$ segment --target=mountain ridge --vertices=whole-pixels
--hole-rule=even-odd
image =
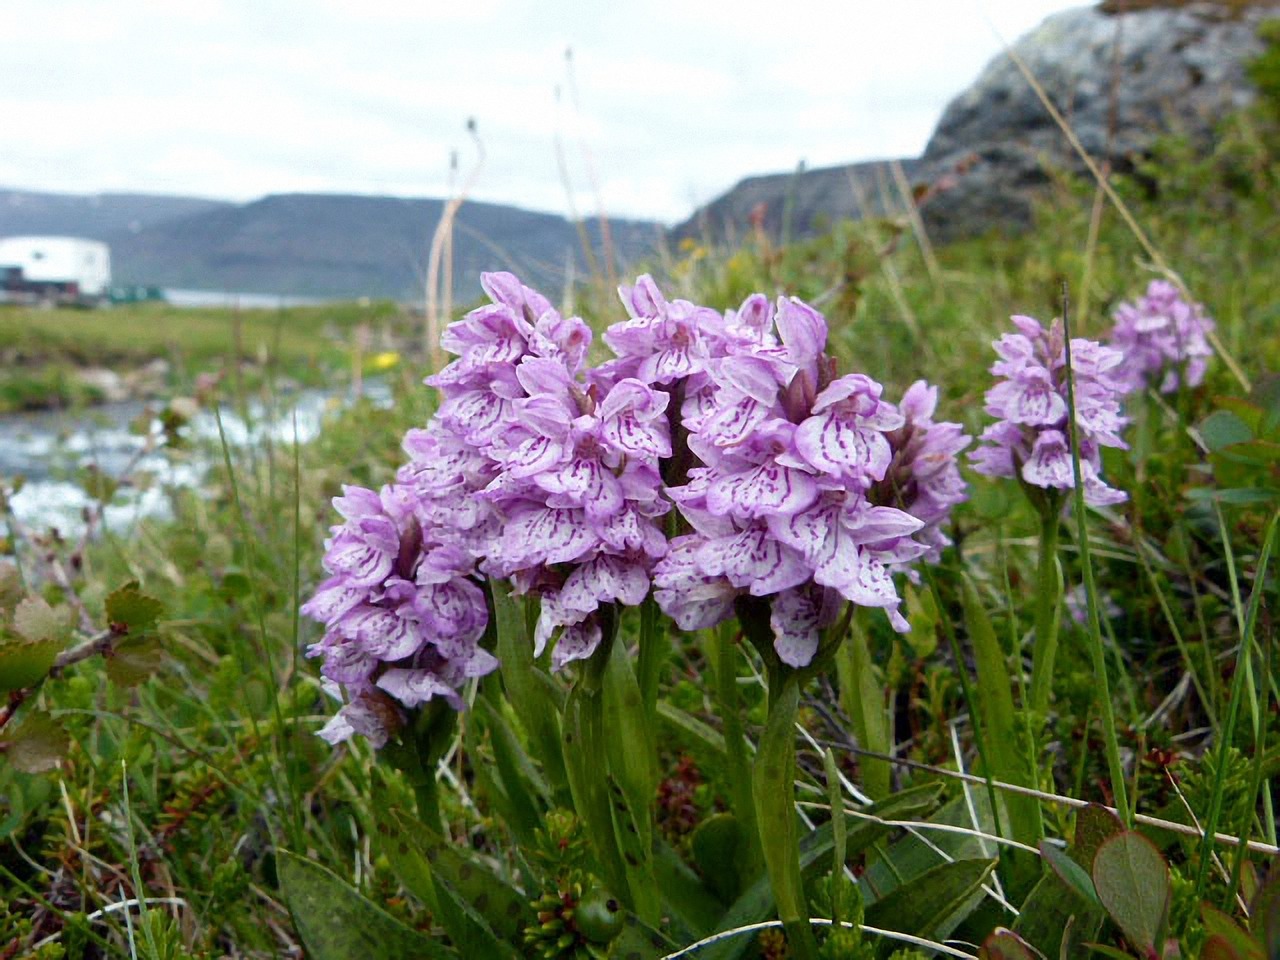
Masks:
[[[441,199],[349,194],[279,193],[240,203],[193,197],[138,193],[68,194],[0,188],[0,236],[23,234],[65,234],[99,240],[111,246],[114,282],[164,287],[339,298],[367,297],[414,301],[422,296],[430,240],[446,204]],[[581,274],[586,268],[578,226],[558,215],[472,200],[458,210],[453,246],[455,291],[460,298],[480,295],[479,275],[485,270],[512,269],[534,284],[562,284],[569,263]],[[610,231],[617,262],[624,267],[652,253],[663,227],[652,221],[611,219]],[[596,258],[602,248],[599,222],[582,223]]]

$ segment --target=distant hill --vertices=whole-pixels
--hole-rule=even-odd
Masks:
[[[272,195],[244,205],[193,198],[111,194],[90,197],[0,190],[0,236],[24,233],[78,235],[110,243],[115,282],[182,288],[316,297],[422,299],[430,240],[444,206],[441,200],[317,194]],[[461,300],[479,295],[479,274],[484,270],[511,269],[530,282],[556,289],[571,262],[579,277],[586,269],[577,227],[560,216],[489,203],[468,202],[459,211],[454,238],[455,293]],[[609,223],[617,259],[625,266],[651,253],[662,227],[654,222],[614,220]],[[598,222],[592,221],[586,229],[597,256],[601,247]]]
[[[904,199],[895,180],[893,165],[899,163],[909,185],[917,173],[919,162],[913,159],[867,161],[832,167],[748,177],[699,210],[688,220],[672,229],[675,238],[741,238],[751,230],[753,217],[762,214],[761,225],[769,237],[776,241],[787,235],[804,236],[829,228],[839,220],[891,214],[903,210]]]
[[[0,235],[36,234],[41,235],[72,235],[100,239],[131,233],[174,219],[207,212],[232,205],[223,201],[187,197],[122,193],[83,195],[34,192],[0,189]]]

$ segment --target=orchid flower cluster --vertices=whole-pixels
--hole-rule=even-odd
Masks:
[[[326,579],[302,611],[325,625],[324,637],[308,649],[343,706],[320,734],[335,744],[358,733],[380,746],[402,722],[402,711],[437,699],[461,709],[463,685],[499,666],[483,645],[489,618],[486,590],[509,590],[541,602],[533,640],[535,656],[550,646],[553,670],[591,656],[614,625],[617,606],[638,606],[649,595],[683,630],[709,627],[734,615],[740,598],[763,597],[778,660],[795,668],[812,663],[824,628],[837,621],[846,603],[884,609],[897,629],[905,629],[893,575],[941,554],[951,508],[967,496],[956,457],[971,441],[956,423],[934,422],[937,389],[918,381],[896,405],[884,399],[881,384],[861,373],[836,376],[823,315],[797,299],[754,296],[727,313],[664,296],[647,275],[620,291],[629,318],[609,327],[602,338],[615,356],[595,367],[587,363],[593,332],[580,318],[561,316],[544,297],[507,273],[482,278],[490,302],[448,327],[441,344],[457,358],[427,381],[444,395],[432,422],[404,437],[408,461],[379,492],[349,486],[334,502],[342,518],[326,543]]]
[[[1005,334],[993,344],[1000,359],[989,370],[1000,379],[985,395],[985,411],[998,420],[984,431],[970,458],[976,472],[994,477],[1019,478],[1030,487],[1061,491],[1075,488],[1068,422],[1069,410],[1064,327],[1057,319],[1047,329],[1031,316],[1013,316],[1017,332]],[[1120,413],[1120,402],[1125,390],[1118,368],[1126,358],[1120,350],[1083,338],[1073,338],[1070,345],[1074,392],[1075,424],[1079,442],[1079,461],[1086,502],[1092,505],[1116,504],[1125,501],[1128,495],[1107,485],[1100,476],[1102,446],[1128,449],[1120,434],[1127,421]]]
[[[1111,344],[1124,353],[1125,362],[1115,373],[1127,393],[1153,386],[1164,394],[1176,391],[1181,386],[1196,387],[1202,382],[1212,349],[1206,337],[1215,327],[1201,305],[1186,302],[1174,285],[1166,281],[1153,280],[1142,298],[1133,303],[1125,302],[1116,309]]]

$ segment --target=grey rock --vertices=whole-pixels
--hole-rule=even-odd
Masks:
[[[1176,8],[1152,8],[1114,15],[1092,6],[1057,13],[1012,45],[1091,156],[1124,170],[1163,133],[1180,132],[1204,144],[1212,137],[1215,123],[1225,112],[1245,106],[1254,96],[1245,76],[1245,64],[1262,51],[1256,28],[1263,19],[1280,15],[1280,4],[1261,4],[1234,13],[1215,3],[1192,3]],[[926,177],[935,182],[966,166],[951,188],[934,195],[921,211],[931,232],[946,238],[1000,224],[1027,224],[1035,191],[1047,181],[1047,167],[1083,172],[1087,169],[1008,53],[993,58],[975,82],[949,104],[926,148],[921,165]]]
[[[1247,105],[1253,97],[1244,66],[1263,49],[1256,32],[1262,20],[1280,15],[1280,0],[1230,4],[1198,2],[1160,6],[1149,0],[1127,0],[1139,9],[1116,14],[1094,6],[1068,10],[1051,17],[1012,45],[1092,156],[1124,170],[1162,134],[1176,130],[1206,143],[1223,113]],[[920,211],[931,235],[943,239],[1029,224],[1034,196],[1046,185],[1050,168],[1084,173],[1085,167],[1009,55],[1003,52],[990,62],[974,83],[949,103],[920,160],[899,160],[909,181],[932,188]],[[747,178],[673,230],[676,237],[699,236],[734,240],[751,231],[752,211],[764,205],[763,226],[773,240],[782,238],[787,217],[792,236],[802,236],[841,219],[903,212],[903,198],[890,175],[893,161],[874,161],[822,169]]]

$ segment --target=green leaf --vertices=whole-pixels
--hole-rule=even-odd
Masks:
[[[1232,505],[1245,505],[1268,502],[1280,498],[1280,490],[1261,487],[1233,487],[1226,489],[1198,488],[1187,491],[1187,498],[1198,501],[1215,501]]]
[[[922,659],[928,658],[936,651],[938,644],[937,627],[939,616],[937,605],[932,591],[918,588],[908,582],[904,586],[904,597],[907,610],[906,615],[911,628],[903,638],[917,658]]]
[[[1261,960],[1262,955],[1255,945],[1254,952],[1245,954],[1240,952],[1232,942],[1218,934],[1212,934],[1205,941],[1201,949],[1199,960],[1250,960],[1255,956]]]
[[[773,893],[767,876],[759,876],[723,915],[716,929],[722,931],[759,922],[768,918],[774,907]],[[866,812],[885,820],[907,819],[921,815],[934,806],[943,784],[934,783],[921,785],[900,791],[884,801],[873,805]],[[806,879],[830,866],[834,841],[833,825],[828,821],[802,839],[800,845],[800,865]],[[847,856],[856,858],[891,832],[891,828],[865,819],[848,817],[846,837]],[[702,949],[697,960],[736,960],[751,945],[748,938],[735,938]]]
[[[663,956],[676,950],[678,946],[662,933],[639,920],[634,914],[628,913],[622,933],[609,945],[608,956],[622,960],[639,960]]]
[[[1153,842],[1135,831],[1125,831],[1104,841],[1097,851],[1092,868],[1092,876],[1099,899],[1110,916],[1133,946],[1144,951],[1154,951],[1157,936],[1166,923],[1171,897],[1171,887],[1168,866]]]
[[[500,662],[500,672],[504,689],[517,719],[526,731],[530,754],[542,765],[543,774],[556,796],[556,803],[567,806],[570,798],[562,738],[562,704],[557,701],[555,684],[534,660],[523,607],[511,597],[499,582],[490,583],[495,638],[495,652]]]
[[[799,701],[800,682],[793,671],[782,680],[776,670],[770,678],[769,705],[765,728],[761,736],[753,769],[753,797],[763,853],[780,919],[784,925],[789,946],[797,956],[806,960],[817,955],[817,947],[809,921],[798,853],[799,827],[795,806],[795,724]]]
[[[1019,748],[1020,741],[1007,659],[976,589],[969,576],[962,576],[962,591],[965,625],[974,652],[978,689],[978,706],[981,713],[985,758],[991,767],[990,773],[994,778],[1019,786],[1035,786],[1035,778]],[[1043,830],[1039,801],[1033,797],[1009,794],[1003,798],[1012,838],[1032,846],[1040,840]]]
[[[64,644],[70,634],[70,624],[69,613],[65,607],[52,608],[42,597],[31,595],[20,601],[14,611],[13,628],[25,639],[32,642],[53,641]]]
[[[1108,945],[1090,942],[1083,945],[1094,953],[1098,954],[1111,960],[1133,960],[1132,954]]]
[[[1046,841],[1041,841],[1039,848],[1046,863],[1062,882],[1085,902],[1096,907],[1101,907],[1093,882],[1086,870],[1066,853]]]
[[[1254,438],[1254,433],[1250,426],[1237,413],[1226,410],[1218,410],[1206,417],[1199,425],[1199,433],[1210,451],[1215,452],[1232,444],[1246,442]]]
[[[1262,944],[1267,957],[1272,958],[1280,957],[1280,868],[1273,864],[1268,880],[1260,888],[1254,896],[1251,906],[1251,925],[1254,929],[1255,935]]]
[[[995,859],[965,859],[939,865],[896,889],[867,907],[865,917],[868,925],[926,937],[937,935],[945,936],[972,908],[976,895],[996,864]]]
[[[108,622],[113,632],[124,635],[137,636],[147,633],[154,627],[163,611],[163,605],[157,600],[140,592],[136,582],[131,582],[108,595],[105,601],[105,611]]]
[[[738,856],[746,843],[741,825],[736,817],[729,813],[719,813],[706,818],[693,833],[691,840],[693,860],[713,892],[724,902],[731,902],[739,893],[744,879],[739,870]]]
[[[1280,463],[1280,443],[1263,440],[1251,440],[1231,445],[1216,452],[1218,457],[1236,463],[1265,467]]]
[[[1076,816],[1074,836],[1069,852],[1072,858],[1087,870],[1091,869],[1099,847],[1108,839],[1123,832],[1125,828],[1119,817],[1108,808],[1096,803],[1091,803],[1079,811]]]
[[[1234,957],[1238,960],[1265,960],[1263,949],[1259,942],[1239,925],[1235,920],[1219,909],[1208,903],[1201,903],[1201,914],[1205,931],[1210,935],[1210,939],[1219,941],[1218,952],[1214,955],[1222,957]],[[1255,911],[1252,916],[1258,917]]]
[[[49,772],[57,768],[70,746],[70,740],[65,730],[47,713],[28,713],[13,730],[3,730],[3,756],[16,769],[27,774],[39,774]]]
[[[699,939],[715,929],[724,911],[724,903],[713,895],[708,886],[682,859],[680,855],[660,837],[655,846],[654,875],[662,894],[668,913],[677,917],[692,935],[689,939]]]
[[[686,736],[701,748],[718,757],[723,757],[726,752],[724,736],[717,730],[664,699],[657,702],[656,709],[658,718],[668,724],[677,732]]]
[[[1009,930],[1002,929],[995,932],[986,939],[979,950],[979,960],[1036,960],[1036,955],[1024,940]]]
[[[107,676],[112,682],[121,686],[132,686],[142,682],[158,672],[164,662],[165,653],[155,636],[136,636],[129,635],[114,643],[105,654]]]
[[[609,770],[623,792],[631,820],[638,833],[638,844],[648,857],[652,844],[652,828],[650,822],[650,810],[656,787],[656,748],[640,688],[624,644],[618,640],[612,644],[602,678],[602,690],[605,730],[609,732],[605,741]]]
[[[32,642],[14,641],[0,642],[0,692],[8,692],[33,687],[45,678],[63,647],[62,640],[45,640]]]
[[[572,808],[582,820],[585,833],[600,870],[599,875],[607,887],[622,895],[623,890],[629,892],[625,867],[618,851],[607,781],[600,774],[601,759],[604,755],[603,709],[599,690],[587,691],[580,681],[571,690],[566,701],[563,722],[563,755],[572,801]]]
[[[1020,914],[1013,925],[1015,931],[1047,957],[1076,956],[1075,948],[1082,939],[1096,936],[1104,921],[1104,913],[1101,906],[1090,906],[1089,902],[1080,898],[1074,889],[1053,869],[1046,871],[1021,905]]]
[[[446,885],[456,900],[484,919],[485,924],[505,942],[516,942],[522,929],[534,920],[528,897],[488,866],[401,811],[390,807],[384,809],[375,826],[381,850],[391,863],[393,871],[407,889],[433,910],[439,909],[441,887]],[[457,935],[442,915],[450,935],[457,940]],[[471,919],[464,910],[462,919]]]
[[[502,819],[521,845],[532,845],[536,831],[541,825],[541,805],[537,798],[547,798],[549,790],[524,750],[519,739],[501,708],[502,701],[495,702],[487,693],[477,699],[478,714],[483,720],[483,726],[488,732],[495,763],[491,770],[484,764],[476,773],[492,788],[500,792],[500,801],[504,806]],[[465,732],[469,742],[473,742],[481,724],[468,724]]]
[[[457,960],[458,954],[443,945],[416,932],[367,899],[346,882],[325,867],[281,849],[277,851],[277,867],[281,888],[298,932],[311,960],[411,960],[445,958]]]

